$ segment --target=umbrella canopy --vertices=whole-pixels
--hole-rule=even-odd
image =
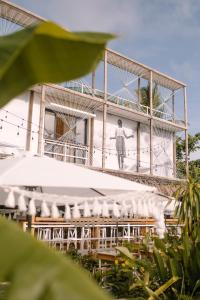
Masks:
[[[85,217],[93,215],[106,217],[113,216],[118,217],[129,214],[156,218],[157,231],[160,236],[163,236],[165,230],[164,215],[164,206],[165,198],[157,193],[155,188],[92,170],[69,163],[63,162],[46,157],[35,156],[25,153],[17,157],[4,159],[0,161],[0,184],[3,188],[3,193],[7,194],[4,200],[1,194],[0,200],[8,207],[14,207],[18,204],[19,210],[23,211],[27,211],[27,206],[24,198],[29,199],[28,212],[31,216],[36,214],[36,205],[41,207],[41,215],[46,216],[50,215],[54,218],[59,216],[58,205],[65,205],[65,219],[80,218],[80,211],[82,210]],[[23,190],[22,187],[43,187],[43,193]],[[98,193],[105,196],[98,198],[93,194]],[[19,195],[16,201],[16,194]],[[51,213],[48,207],[51,206]]]
[[[95,192],[90,190],[93,189],[107,194],[110,191],[113,195],[113,192],[132,191],[137,191],[152,192],[157,190],[153,187],[126,180],[118,177],[95,171],[69,163],[56,160],[52,158],[36,156],[28,153],[25,153],[17,157],[5,159],[0,161],[0,186],[36,186],[54,188],[64,188],[63,192],[72,195],[79,195],[90,196]]]

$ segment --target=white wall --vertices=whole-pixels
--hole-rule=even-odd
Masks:
[[[101,167],[102,165],[102,138],[103,126],[102,128],[103,122],[103,114],[100,112],[96,112],[96,116],[94,120],[94,141],[93,139],[94,144],[93,161],[93,165],[96,167]]]
[[[15,152],[15,149],[26,149],[27,123],[30,92],[26,92],[8,103],[0,112],[0,126],[3,126],[0,130],[0,153],[10,153]],[[115,131],[117,127],[118,118],[122,120],[123,128],[127,136],[133,135],[135,136],[125,140],[126,150],[126,156],[124,160],[124,170],[131,171],[136,171],[137,145],[137,122],[126,119],[109,114],[107,115],[106,138],[106,154],[105,167],[118,170],[119,168],[116,147],[116,140],[110,138],[115,136]],[[171,132],[162,129],[154,128],[153,133],[153,174],[160,176],[173,177],[173,136]],[[149,126],[141,124],[140,147],[140,172],[143,173],[149,174],[150,168],[150,149]],[[102,112],[97,112],[94,121],[94,142],[93,165],[98,167],[102,167],[102,143],[103,121],[103,116]],[[40,94],[34,92],[34,100],[32,120],[31,146],[30,150],[34,153],[37,153],[39,123],[40,103]],[[84,123],[80,122],[77,127],[78,136],[77,137],[77,142],[82,142],[84,127]],[[1,145],[7,143],[12,145],[13,147],[4,147]],[[4,110],[8,110],[7,114]],[[18,129],[18,126],[23,127]]]
[[[118,162],[118,160],[116,148],[116,139],[110,139],[111,137],[115,137],[115,132],[118,126],[116,122],[120,119],[122,122],[122,126],[126,135],[129,136],[133,135],[134,137],[128,138],[130,139],[125,139],[126,156],[124,159],[124,170],[132,171],[136,171],[136,161],[137,139],[137,131],[136,133],[137,123],[133,121],[132,121],[119,117],[109,114],[107,116],[107,122],[106,133],[107,131],[106,140],[106,160],[105,164],[106,168],[115,169],[119,169]]]
[[[142,124],[140,126],[140,165],[139,170],[141,173],[148,174],[150,173],[150,130],[149,126]]]
[[[134,135],[134,138],[127,139],[125,140],[126,150],[126,157],[124,160],[124,170],[136,172],[137,154],[137,122],[136,122],[109,114],[107,115],[106,134],[106,155],[105,166],[106,168],[118,170],[119,168],[116,147],[116,140],[109,137],[115,137],[115,131],[117,127],[118,118],[122,120],[124,130],[127,136]],[[153,157],[153,174],[159,176],[173,177],[173,136],[171,132],[162,129],[154,128],[152,141]],[[150,174],[150,130],[148,125],[141,124],[140,129],[140,172],[146,174]],[[93,166],[102,167],[102,156],[101,152],[102,142],[102,130],[103,126],[102,119],[102,113],[98,112],[94,122],[94,153]]]
[[[30,151],[34,153],[37,153],[38,142],[38,138],[39,122],[40,110],[40,106],[41,94],[39,93],[34,92],[33,104],[32,121],[32,130],[38,133],[32,133],[31,136],[31,144]]]
[[[173,177],[173,136],[172,132],[157,128],[154,128],[153,133],[153,173],[156,175],[169,177]]]
[[[26,142],[28,123],[27,124],[28,119],[28,115],[29,103],[30,92],[28,91],[23,94],[19,96],[12,100],[0,110],[0,129],[2,125],[2,129],[0,131],[0,152],[9,154],[10,153],[15,153],[22,150],[25,150],[26,146]],[[32,124],[32,130],[35,133],[31,133],[31,149],[35,154],[37,151],[38,136],[39,112],[39,95],[35,93],[34,98],[33,116],[32,121],[35,124]]]

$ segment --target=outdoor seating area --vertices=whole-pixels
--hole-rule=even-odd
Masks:
[[[136,244],[141,244],[143,240],[148,237],[148,239],[153,241],[153,237],[157,236],[155,222],[153,219],[143,218],[125,219],[101,218],[81,218],[78,220],[73,220],[70,222],[55,220],[48,221],[48,218],[37,217],[33,219],[31,226],[31,233],[39,240],[40,240],[49,246],[55,248],[60,251],[65,252],[69,250],[75,249],[84,254],[90,252],[99,253],[102,249],[108,252],[113,251],[113,249],[117,246],[123,245],[125,241]],[[166,219],[166,226],[168,234],[179,236],[181,233],[181,226],[176,226],[177,220],[172,218],[170,219]],[[28,230],[28,223],[23,221],[22,225],[24,230]]]

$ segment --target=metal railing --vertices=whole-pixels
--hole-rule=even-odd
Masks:
[[[35,236],[40,240],[51,246],[58,248],[60,250],[68,250],[71,246],[82,251],[87,250],[92,250],[112,249],[126,241],[136,243],[141,243],[147,235],[151,238],[156,237],[156,230],[155,225],[151,224],[136,224],[104,225],[106,224],[96,225],[66,224],[64,223],[59,225],[54,223],[55,224],[33,224],[32,227],[34,230]],[[167,225],[167,230],[170,235],[174,235],[179,236],[181,232],[181,226]]]
[[[71,162],[79,164],[87,164],[88,160],[88,148],[87,146],[69,142],[64,142],[57,140],[45,139],[44,143],[44,154],[51,157],[55,158],[59,160],[67,162]]]
[[[150,115],[150,107],[140,104],[137,100],[133,101],[117,95],[113,95],[108,93],[107,96],[107,100],[118,105],[127,107],[134,110],[139,111],[148,115]],[[100,90],[96,89],[92,89],[91,87],[79,82],[75,81],[69,81],[64,84],[65,87],[83,94],[91,95],[102,99],[104,98],[104,92]],[[173,117],[173,115],[160,110],[154,109],[152,109],[152,112],[153,116],[166,120],[173,122],[174,122]]]

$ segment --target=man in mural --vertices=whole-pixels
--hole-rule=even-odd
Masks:
[[[118,163],[119,169],[123,169],[124,167],[124,159],[126,156],[125,138],[127,139],[132,138],[135,136],[133,135],[127,136],[124,129],[122,125],[122,121],[120,118],[117,122],[118,126],[115,131],[115,137],[110,137],[110,139],[116,139],[116,147],[118,159]]]

